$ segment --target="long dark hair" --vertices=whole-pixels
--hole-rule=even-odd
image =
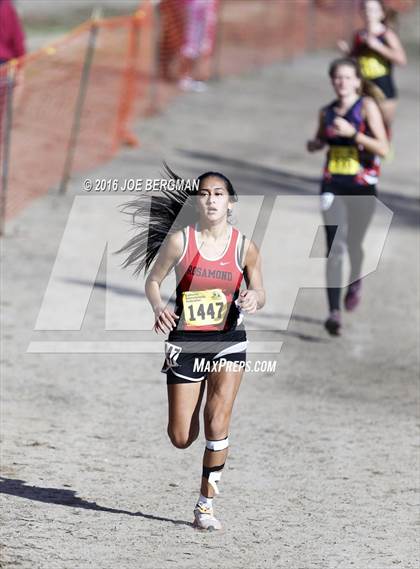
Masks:
[[[198,220],[194,197],[202,181],[210,177],[220,178],[224,183],[232,201],[238,201],[237,194],[230,180],[220,172],[210,171],[201,174],[197,179],[197,183],[190,188],[185,182],[187,181],[174,172],[165,161],[163,165],[165,176],[176,185],[176,189],[161,188],[158,195],[150,197],[142,194],[136,199],[122,205],[121,209],[122,213],[129,215],[131,219],[131,225],[136,234],[115,254],[128,254],[122,264],[122,268],[134,267],[133,275],[138,276],[144,270],[145,276],[150,269],[166,237],[194,223]]]
[[[361,80],[361,88],[359,92],[359,96],[368,96],[373,98],[378,105],[385,100],[385,96],[381,90],[373,83],[365,79],[362,75],[360,67],[356,59],[349,57],[343,57],[333,60],[330,65],[328,73],[332,80],[339,67],[346,66],[353,68],[357,77]]]

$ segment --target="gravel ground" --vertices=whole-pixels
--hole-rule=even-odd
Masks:
[[[67,196],[48,195],[36,201],[8,225],[8,236],[3,242],[3,337],[2,434],[3,444],[1,484],[3,510],[1,567],[25,569],[112,568],[201,568],[384,569],[417,567],[418,505],[418,322],[417,307],[419,275],[418,246],[419,114],[418,69],[414,62],[398,74],[401,98],[395,134],[396,158],[384,167],[380,196],[395,214],[378,268],[365,279],[364,300],[357,314],[345,317],[345,334],[337,340],[326,336],[321,325],[326,311],[324,290],[317,288],[300,289],[287,331],[280,328],[288,314],[279,291],[291,288],[299,268],[281,274],[276,264],[279,253],[298,236],[301,219],[320,224],[317,208],[298,210],[294,201],[283,201],[286,235],[264,242],[264,263],[269,304],[265,312],[249,322],[251,340],[283,342],[275,374],[250,373],[243,379],[230,431],[231,447],[215,508],[226,528],[223,533],[204,535],[191,529],[192,511],[199,484],[204,435],[187,451],[173,448],[166,436],[166,386],[159,371],[161,354],[43,354],[27,352],[30,343],[45,340],[151,340],[151,333],[104,330],[105,268],[102,264],[81,331],[35,331],[34,327],[73,201],[82,191],[83,176],[74,178]],[[142,149],[123,151],[113,162],[89,174],[89,178],[157,177],[163,158],[188,175],[210,168],[219,168],[232,178],[241,194],[281,196],[299,193],[315,197],[322,157],[305,155],[304,142],[312,133],[317,109],[332,97],[327,81],[322,82],[331,53],[323,53],[272,67],[258,74],[212,84],[207,94],[180,97],[165,112],[138,125]],[[128,287],[111,289],[125,309],[148,313],[141,282],[131,280]],[[59,303],[71,310],[72,297],[62,297]],[[380,235],[380,224],[375,222],[371,234]],[[82,224],[83,237],[89,239],[89,230]],[[84,284],[74,283],[76,293]]]

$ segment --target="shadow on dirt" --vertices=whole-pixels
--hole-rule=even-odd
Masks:
[[[76,496],[76,491],[57,488],[49,488],[34,486],[27,486],[24,481],[15,479],[0,477],[0,493],[16,496],[30,500],[41,502],[97,511],[115,514],[121,514],[153,520],[171,523],[177,525],[181,525],[192,526],[192,523],[182,520],[178,520],[144,513],[140,511],[136,512],[121,509],[111,508],[99,505],[95,502],[90,502]]]

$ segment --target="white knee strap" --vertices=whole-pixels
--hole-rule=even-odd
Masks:
[[[206,440],[206,448],[211,451],[218,451],[223,450],[229,446],[229,441],[228,436],[223,439],[219,440]]]

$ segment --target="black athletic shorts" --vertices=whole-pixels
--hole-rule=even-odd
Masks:
[[[387,99],[397,99],[397,91],[392,75],[386,75],[381,77],[369,80],[381,89]]]
[[[161,371],[167,375],[167,384],[201,382],[207,378],[207,374],[212,371],[217,371],[227,362],[238,363],[238,367],[246,362],[247,336],[244,328],[237,329],[224,332],[194,332],[171,331],[165,344],[165,360]]]
[[[347,181],[331,180],[333,181],[326,181],[322,180],[320,194],[330,193],[336,195],[346,195],[353,196],[351,195],[362,196],[360,195],[369,196],[377,196],[377,190],[376,185],[360,185]]]

